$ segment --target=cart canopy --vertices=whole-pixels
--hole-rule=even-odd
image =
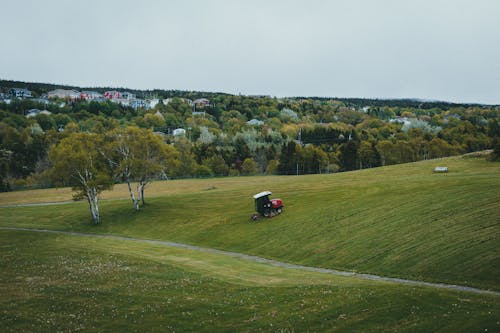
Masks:
[[[264,191],[259,193],[254,195],[253,197],[254,199],[258,199],[258,198],[272,194],[272,192],[268,191]]]

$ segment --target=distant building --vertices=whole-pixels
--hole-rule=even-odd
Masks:
[[[151,108],[155,108],[157,104],[158,105],[160,102],[160,100],[158,99],[151,99],[153,100],[149,100],[149,107]]]
[[[246,122],[247,125],[256,126],[254,125],[259,126],[260,126],[264,124],[264,121],[256,119],[252,119]]]
[[[129,92],[110,91],[106,91],[104,94],[104,97],[110,99],[120,99],[131,100],[136,99],[136,95]]]
[[[182,128],[178,128],[173,130],[173,135],[174,137],[185,136],[186,134],[186,130]]]
[[[398,117],[389,120],[390,123],[397,123],[405,125],[407,125],[407,126],[411,124],[411,121],[406,117]]]
[[[26,117],[29,118],[34,117],[41,114],[49,115],[53,114],[52,113],[46,110],[32,109],[31,109],[27,111]]]
[[[112,99],[110,100],[116,103],[118,103],[123,106],[130,106],[132,101],[128,100],[129,99],[120,98],[118,99]]]
[[[131,100],[129,106],[130,106],[135,109],[141,108],[145,108],[145,109],[149,108],[149,104],[144,100],[140,99],[133,99],[135,100]]]
[[[122,98],[129,100],[131,100],[136,99],[136,95],[132,93],[128,92],[122,92],[121,94]]]
[[[197,107],[206,107],[210,105],[210,103],[208,99],[204,98],[200,98],[193,101],[194,105]]]
[[[12,88],[9,90],[9,94],[14,98],[31,98],[32,96],[32,94],[30,90],[23,88]]]
[[[107,91],[104,93],[104,97],[110,99],[119,99],[123,98],[122,95],[122,93],[118,91]]]
[[[82,91],[80,95],[80,98],[86,100],[94,100],[99,99],[103,97],[103,95],[97,92],[93,91]]]
[[[69,99],[74,100],[79,99],[81,95],[79,91],[74,90],[56,89],[55,90],[49,91],[47,95],[49,99],[52,98]]]

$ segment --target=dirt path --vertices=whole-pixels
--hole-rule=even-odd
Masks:
[[[7,227],[0,227],[0,230],[10,230],[58,234],[88,237],[112,239],[145,243],[162,245],[172,247],[188,249],[202,252],[218,254],[246,260],[254,262],[267,264],[278,267],[330,274],[339,276],[343,276],[369,280],[389,282],[403,284],[420,286],[469,292],[480,294],[484,294],[500,296],[500,292],[464,286],[439,283],[435,283],[374,275],[329,269],[292,264],[241,253],[226,251],[186,244],[167,241],[152,240],[129,237],[121,236],[62,231],[55,230]]]
[[[57,202],[52,202],[32,203],[24,203],[16,204],[0,205],[0,208],[5,208],[20,207],[45,206],[58,205],[75,203],[77,201],[59,201]]]

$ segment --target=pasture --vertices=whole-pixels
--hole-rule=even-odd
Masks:
[[[434,282],[455,284],[500,291],[500,259],[500,164],[475,157],[453,157],[444,159],[327,175],[243,177],[154,182],[146,192],[147,205],[135,213],[122,184],[103,194],[101,203],[102,225],[91,225],[86,202],[79,202],[41,206],[0,207],[0,226],[63,230],[173,241],[238,252],[304,265]],[[35,313],[47,318],[46,329],[76,330],[76,324],[86,322],[84,331],[115,330],[202,331],[322,331],[336,329],[340,331],[499,331],[500,319],[498,296],[482,295],[331,276],[319,273],[301,272],[216,255],[108,239],[92,239],[63,235],[45,235],[3,230],[1,234],[2,257],[1,262],[2,314],[1,321],[14,331],[30,331],[28,316]],[[72,193],[67,189],[48,189],[0,194],[0,205],[70,201]],[[252,194],[268,189],[284,200],[285,210],[282,215],[252,223],[249,218],[253,210]],[[445,164],[451,172],[445,174],[433,174],[432,169]]]

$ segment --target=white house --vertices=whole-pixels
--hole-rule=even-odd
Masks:
[[[186,134],[186,130],[182,128],[178,128],[173,130],[173,135],[174,137],[185,136]]]
[[[74,90],[56,89],[55,90],[48,92],[48,98],[57,98],[66,99],[66,98],[74,100],[79,99],[81,95],[79,91]]]
[[[158,99],[151,99],[153,100],[149,100],[149,107],[151,108],[155,108],[157,104],[158,105],[160,102],[160,100]]]
[[[264,124],[264,121],[256,119],[252,119],[246,122],[247,125],[255,125],[260,126]]]
[[[13,88],[9,90],[9,92],[12,97],[19,98],[28,98],[32,97],[32,94],[30,90],[23,88]]]

